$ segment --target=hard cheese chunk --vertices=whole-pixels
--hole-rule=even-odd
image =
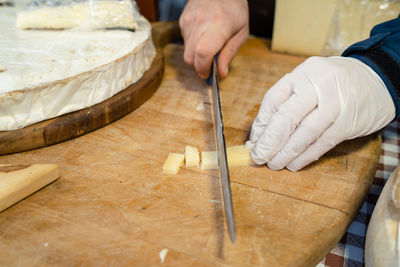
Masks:
[[[215,151],[205,151],[201,152],[201,170],[210,169],[218,169],[218,159],[217,152]]]
[[[400,1],[363,1],[359,0],[355,1],[341,0],[277,0],[275,8],[274,25],[272,41],[272,51],[310,56],[317,55],[339,55],[349,46],[368,37],[369,33],[373,26],[380,23],[397,17],[400,11]]]
[[[228,147],[227,150],[227,154],[228,166],[245,166],[253,164],[253,162],[251,156],[251,150],[243,145],[239,145],[237,146]]]
[[[169,153],[168,157],[163,166],[163,173],[168,174],[176,174],[178,173],[180,168],[183,164],[184,158],[185,158],[184,154],[173,153]]]
[[[185,156],[186,166],[199,166],[200,162],[199,152],[197,148],[195,147],[190,146],[186,146],[185,152]]]
[[[133,16],[133,7],[130,1],[97,1],[99,2],[94,2],[92,6],[87,3],[79,3],[65,6],[49,7],[40,8],[27,11],[20,12],[17,14],[16,23],[17,28],[22,29],[66,29],[75,27],[86,24],[89,27],[97,29],[108,28],[126,28],[134,30],[134,29],[138,28]]]
[[[324,44],[328,34],[329,27],[332,21],[338,0],[308,0],[304,1],[292,0],[277,0],[276,4],[272,44],[272,50],[275,51],[303,55],[320,55]]]

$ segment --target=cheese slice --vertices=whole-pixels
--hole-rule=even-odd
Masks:
[[[195,147],[190,146],[186,146],[185,153],[185,159],[186,165],[187,167],[194,166],[199,166],[200,164],[200,158],[198,149]]]
[[[46,165],[37,164],[33,165],[14,165],[0,164],[0,212],[33,193],[57,179],[60,175],[58,166],[50,164]]]
[[[228,166],[245,166],[253,164],[253,161],[251,157],[251,151],[250,149],[245,147],[245,145],[237,145],[239,146],[235,146],[227,147],[227,154]]]
[[[168,174],[176,174],[178,173],[180,168],[183,164],[183,162],[185,158],[184,154],[173,153],[169,153],[168,157],[163,166],[163,173]]]
[[[121,28],[136,29],[138,26],[134,19],[132,2],[128,0],[122,1],[92,1],[61,6],[49,7],[45,7],[19,12],[17,15],[16,24],[18,29],[67,29],[84,25],[88,27],[97,29],[106,28]]]
[[[143,17],[139,16],[136,22],[138,26],[135,32],[120,30],[76,31],[71,30],[57,31],[25,31],[16,29],[16,13],[21,9],[10,7],[0,7],[0,65],[7,64],[7,70],[0,73],[0,131],[7,131],[22,128],[26,126],[100,103],[116,94],[141,78],[143,74],[151,65],[156,53],[151,37],[151,24]]]
[[[218,156],[216,151],[202,151],[201,154],[201,170],[212,169],[218,169]]]

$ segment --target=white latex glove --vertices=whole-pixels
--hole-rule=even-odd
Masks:
[[[195,68],[201,78],[205,78],[209,76],[212,59],[219,51],[218,66],[218,72],[221,78],[227,77],[228,71],[228,67],[240,46],[245,42],[249,34],[249,21],[247,0],[189,0],[184,9],[179,21],[179,23],[184,41],[184,61]]]
[[[292,171],[296,171],[316,160],[339,143],[345,140],[367,135],[377,131],[392,121],[395,116],[395,107],[392,99],[382,80],[369,66],[354,58],[338,57],[311,57],[277,82],[265,95],[258,114],[253,124],[249,143],[253,146],[251,154],[256,164],[267,164],[270,169],[277,170],[286,168]]]

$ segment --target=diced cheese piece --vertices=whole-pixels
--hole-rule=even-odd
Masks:
[[[217,151],[202,151],[201,154],[201,170],[210,169],[218,169],[218,158]]]
[[[195,147],[190,146],[186,146],[185,152],[185,156],[186,166],[199,166],[200,164],[200,158],[198,149]]]
[[[134,30],[134,29],[138,28],[133,16],[133,7],[130,1],[97,1],[92,4],[88,3],[79,3],[71,5],[58,6],[54,7],[45,7],[17,13],[16,23],[18,29],[66,29],[76,27],[85,24],[90,27],[98,29],[105,28],[126,28]]]
[[[245,166],[253,164],[253,162],[251,156],[251,150],[245,147],[245,145],[241,145],[237,146],[227,147],[227,154],[228,166]]]
[[[184,158],[185,158],[184,154],[173,153],[169,153],[168,157],[163,166],[163,173],[168,174],[176,174],[178,173],[180,168],[183,164]]]

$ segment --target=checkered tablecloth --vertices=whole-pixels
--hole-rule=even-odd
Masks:
[[[400,153],[400,122],[393,122],[382,131],[382,149],[378,167],[370,189],[362,206],[359,212],[354,219],[344,236],[332,251],[316,266],[318,267],[331,266],[329,267],[344,266],[364,266],[364,247],[367,228],[369,222],[376,203],[385,183],[393,171],[395,170],[399,163]]]

